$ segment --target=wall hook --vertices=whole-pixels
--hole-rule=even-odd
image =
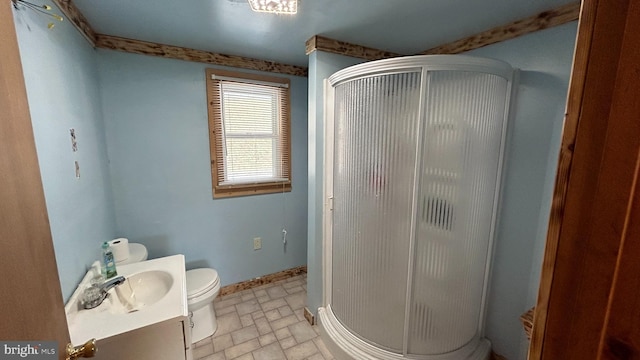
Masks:
[[[15,9],[20,11],[21,7],[18,5],[21,5],[25,8],[30,9],[37,12],[37,13],[51,17],[59,21],[63,21],[63,17],[57,14],[50,12],[53,8],[51,6],[46,4],[42,5],[38,5],[24,0],[11,0]],[[48,23],[48,28],[51,29],[56,25],[52,22]]]

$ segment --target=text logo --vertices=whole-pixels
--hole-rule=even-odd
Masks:
[[[57,354],[58,344],[54,341],[0,341],[0,360],[25,359],[58,359]]]

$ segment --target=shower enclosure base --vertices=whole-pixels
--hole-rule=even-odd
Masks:
[[[337,320],[329,306],[318,308],[318,316],[322,339],[336,359],[341,360],[349,360],[354,359],[361,360],[402,360],[411,359],[434,360],[488,360],[490,355],[491,346],[489,340],[482,338],[475,338],[463,347],[448,353],[435,355],[409,355],[405,356],[378,348],[371,344],[366,342],[354,335],[348,330]]]

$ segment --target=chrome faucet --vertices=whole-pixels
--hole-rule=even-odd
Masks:
[[[102,284],[98,285],[93,285],[85,290],[84,294],[84,298],[82,302],[82,307],[85,309],[92,309],[100,305],[107,298],[109,290],[125,282],[125,278],[123,276],[119,276],[112,279],[106,281]]]
[[[123,276],[119,276],[112,279],[105,281],[104,283],[100,285],[100,289],[105,293],[109,291],[110,289],[123,283],[124,283],[125,279]]]

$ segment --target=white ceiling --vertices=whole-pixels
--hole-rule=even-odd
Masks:
[[[305,52],[305,41],[314,35],[320,35],[339,40],[403,54],[412,54],[516,20],[575,1],[571,0],[300,0],[297,15],[278,15],[252,12],[247,0],[74,0],[75,4],[87,18],[96,32],[106,34],[226,54],[243,56],[302,66],[307,66],[308,61]]]

